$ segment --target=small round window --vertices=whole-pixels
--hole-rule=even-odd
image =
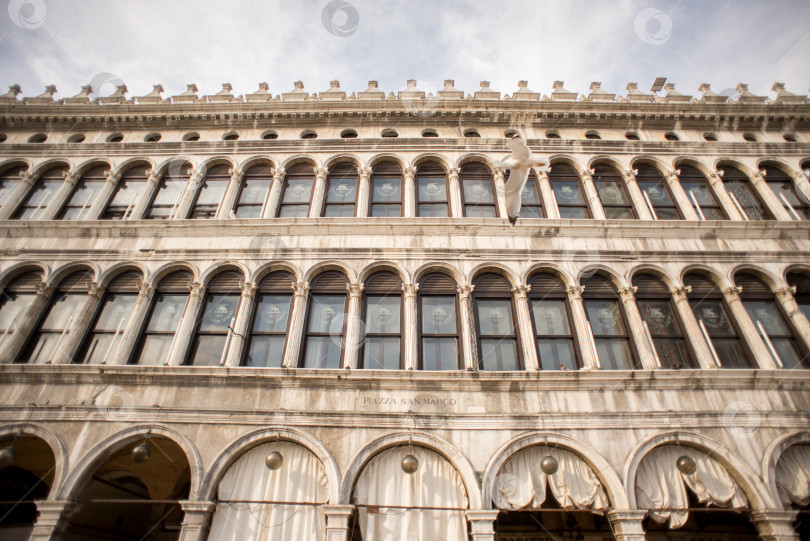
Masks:
[[[546,138],[551,139],[561,139],[561,137],[559,133],[555,131],[546,132]]]
[[[348,130],[343,130],[340,135],[341,138],[357,138],[358,134],[355,130],[351,129],[346,129]]]
[[[70,136],[67,141],[69,143],[80,143],[84,142],[86,138],[84,134],[75,134],[71,136]]]
[[[670,132],[665,134],[665,139],[668,141],[678,141],[680,140],[677,134]]]
[[[44,143],[47,139],[47,135],[43,133],[40,133],[33,135],[28,139],[28,143]]]
[[[224,135],[223,138],[224,141],[234,141],[239,139],[239,134],[234,132],[229,132]]]
[[[598,140],[602,139],[598,132],[594,131],[588,131],[590,132],[586,132],[585,137],[587,139],[594,140]]]
[[[422,133],[422,137],[431,138],[436,138],[438,137],[438,133],[434,130],[424,130]]]
[[[743,139],[748,142],[758,142],[758,140],[757,136],[752,133],[746,133],[743,135]]]
[[[398,137],[398,134],[396,130],[392,129],[384,129],[381,134],[383,138],[394,138]]]
[[[718,139],[716,134],[709,132],[703,134],[704,139],[709,142],[716,142]]]
[[[627,140],[635,141],[639,141],[640,139],[639,135],[637,133],[633,132],[626,132],[625,136]]]
[[[145,142],[156,142],[160,141],[161,137],[161,135],[157,133],[152,133],[147,135],[146,135],[144,139]]]
[[[792,143],[796,143],[797,139],[795,135],[793,134],[784,134],[783,137],[784,141]]]
[[[303,139],[317,139],[317,133],[313,131],[309,130],[302,132],[300,136],[302,140]]]
[[[467,138],[479,138],[481,137],[479,133],[475,130],[468,130],[464,132],[464,137]]]
[[[191,142],[198,141],[199,141],[200,137],[199,133],[193,132],[189,132],[191,133],[186,133],[183,137],[183,141]]]
[[[117,134],[112,134],[107,137],[107,142],[113,143],[117,143],[123,141],[123,135],[119,133],[115,133]]]
[[[274,131],[271,130],[264,132],[261,137],[264,140],[273,140],[278,139],[278,134]]]
[[[504,135],[505,137],[510,139],[514,137],[518,136],[518,132],[514,130],[508,130],[504,132]]]

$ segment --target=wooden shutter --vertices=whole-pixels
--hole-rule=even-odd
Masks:
[[[575,170],[571,167],[569,165],[557,163],[552,166],[549,173],[549,177],[551,180],[568,181],[579,181],[579,176]]]
[[[797,288],[796,295],[810,295],[810,274],[798,271],[793,271],[787,274],[787,281],[790,286]]]
[[[186,293],[189,291],[188,284],[194,281],[192,273],[188,271],[177,271],[163,278],[160,282],[158,288],[162,293]]]
[[[88,283],[93,281],[93,276],[91,272],[87,270],[73,273],[68,276],[61,281],[58,286],[58,290],[62,292],[79,292],[86,293],[88,290]]]
[[[252,166],[245,171],[245,178],[272,178],[272,167],[268,164],[258,164],[253,166]]]
[[[27,170],[27,167],[23,166],[13,166],[9,168],[2,172],[2,180],[7,180],[16,181],[20,179],[21,174]]]
[[[479,276],[474,282],[475,287],[473,291],[477,294],[511,294],[511,289],[508,282],[501,276],[493,273],[489,273]]]
[[[699,299],[708,296],[720,296],[721,292],[715,283],[707,277],[696,274],[692,274],[684,277],[684,285],[693,287],[691,293],[689,293],[689,297]]]
[[[206,289],[212,293],[241,293],[241,283],[244,282],[244,276],[242,273],[235,271],[227,271],[220,273],[213,278]]]
[[[400,167],[396,162],[384,161],[377,164],[373,167],[373,174],[383,176],[399,176],[403,173]]]
[[[609,165],[605,164],[599,164],[594,166],[594,170],[593,177],[599,177],[603,180],[621,180],[621,176],[619,172],[613,167]]]
[[[669,297],[670,294],[669,289],[663,281],[651,274],[638,274],[633,277],[632,284],[639,288],[635,296],[642,297]]]
[[[435,162],[427,162],[420,165],[417,170],[417,176],[442,176],[445,174],[445,170],[439,163]]]
[[[461,167],[460,174],[463,178],[492,180],[492,175],[491,170],[484,164],[477,162],[472,162],[466,164]]]
[[[401,293],[401,281],[398,276],[393,273],[385,271],[374,273],[366,282],[365,293],[372,293],[397,295]]]
[[[696,168],[692,166],[687,165],[683,165],[679,167],[681,173],[678,179],[685,181],[705,180],[705,176]]]
[[[660,181],[663,177],[659,170],[652,166],[647,164],[640,164],[635,167],[638,171],[638,174],[636,174],[636,178],[640,180]]]
[[[121,273],[112,280],[107,288],[107,291],[121,293],[138,293],[144,275],[139,271],[132,270]]]
[[[38,271],[31,272],[26,272],[14,278],[5,289],[10,292],[19,293],[29,293],[36,292],[38,287],[42,280],[42,273]]]
[[[333,166],[329,169],[329,173],[330,177],[342,179],[347,178],[357,178],[357,171],[356,167],[352,164],[348,163],[341,163]]]
[[[735,285],[742,288],[741,297],[745,298],[749,298],[753,297],[762,298],[764,297],[769,298],[773,297],[773,293],[770,287],[763,281],[759,278],[753,275],[744,273],[738,273],[735,277]]]
[[[151,170],[150,166],[141,164],[131,167],[124,172],[122,176],[124,181],[129,182],[147,182],[147,175]]]
[[[531,286],[531,293],[537,295],[548,294],[552,293],[561,294],[565,294],[565,288],[563,282],[556,276],[549,273],[539,273],[534,275],[530,278],[529,283]]]
[[[285,271],[278,271],[270,273],[262,279],[259,285],[259,290],[263,293],[291,293],[293,284],[295,281],[293,275]]]
[[[286,177],[295,176],[314,177],[314,170],[312,165],[307,163],[300,163],[290,166],[286,171]]]
[[[421,280],[419,287],[419,292],[427,294],[456,294],[456,284],[449,276],[441,273],[434,273],[426,276]]]
[[[334,293],[347,294],[347,280],[344,274],[336,271],[328,271],[319,275],[313,280],[311,288],[313,292],[324,293]]]
[[[611,281],[605,277],[600,275],[595,275],[583,281],[582,284],[585,288],[583,293],[583,297],[591,298],[602,297],[608,297],[615,298],[617,294],[616,286]]]

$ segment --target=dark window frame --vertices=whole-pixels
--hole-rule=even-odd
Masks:
[[[513,294],[509,291],[487,291],[474,287],[472,294],[472,307],[476,336],[476,343],[478,350],[478,371],[501,372],[501,370],[485,370],[482,353],[482,341],[486,339],[505,339],[514,340],[516,353],[516,362],[517,366],[514,371],[525,371],[526,367],[522,352],[522,343],[520,337],[519,323]],[[480,316],[478,306],[478,299],[485,300],[508,300],[512,317],[512,335],[483,335],[481,331]],[[481,273],[473,282],[474,286],[478,285],[483,278],[492,273]],[[508,289],[511,285],[506,278],[496,274],[500,279],[505,281]]]
[[[336,203],[328,201],[330,185],[333,180],[343,180],[351,177],[350,176],[333,178],[333,170],[338,169],[339,172],[347,163],[335,164],[329,168],[324,184],[324,195],[320,212],[320,217],[326,217],[328,208],[333,207],[352,207],[352,215],[343,218],[357,217],[358,213],[359,181],[359,170],[356,165],[350,164],[354,172],[354,200],[350,203]],[[349,168],[345,168],[347,172]]]
[[[295,297],[293,287],[295,281],[294,277],[285,271],[274,271],[264,276],[258,285],[251,309],[248,325],[248,335],[245,341],[240,360],[239,366],[247,366],[250,349],[255,336],[284,336],[284,344],[282,351],[281,367],[284,368],[284,362],[289,344],[289,336],[291,328]],[[289,309],[287,321],[284,331],[256,331],[254,327],[263,295],[270,296],[280,296],[285,295],[289,297]],[[281,286],[274,283],[267,284],[270,280],[274,280],[277,275],[281,281],[288,278],[292,281],[289,289],[285,289]]]
[[[400,277],[391,271],[379,271],[368,277],[366,281],[370,285],[363,292],[362,301],[361,318],[363,322],[367,322],[368,302],[368,297],[382,297],[386,298],[395,296],[398,298],[400,323],[399,332],[395,333],[371,333],[366,330],[365,337],[362,345],[359,350],[357,363],[359,369],[368,369],[364,365],[366,347],[368,346],[368,338],[397,338],[400,340],[399,357],[399,369],[402,370],[406,369],[405,363],[403,341],[403,326],[405,322],[404,303],[404,297],[401,289],[397,295],[391,294],[382,287],[377,288],[373,283],[375,276],[382,273],[391,274],[399,281],[400,287],[403,285]]]
[[[583,184],[582,179],[575,169],[569,165],[565,164],[551,164],[548,175],[550,186],[555,199],[555,203],[562,217],[562,209],[584,209],[586,216],[582,218],[561,218],[564,219],[594,219]],[[583,204],[561,204],[556,195],[554,188],[554,183],[571,183],[576,181]],[[555,172],[553,167],[557,166],[557,171],[562,165],[564,172],[558,178],[554,178]]]
[[[429,297],[450,297],[450,293],[438,293],[425,292],[421,286],[427,278],[435,274],[439,274],[447,278],[454,286],[458,287],[455,281],[448,275],[441,273],[430,273],[421,277],[419,281],[420,288],[417,292],[417,349],[418,355],[417,370],[424,370],[423,349],[423,341],[425,337],[432,338],[454,338],[456,341],[456,349],[457,357],[455,370],[464,370],[463,335],[461,326],[460,305],[461,300],[457,291],[452,294],[454,298],[455,324],[456,334],[434,334],[424,335],[422,323],[423,323],[422,304],[421,299],[426,296]]]
[[[316,178],[315,169],[313,165],[303,163],[304,167],[296,167],[285,175],[283,184],[279,198],[275,217],[280,218],[285,207],[303,207],[306,205],[307,210],[305,218],[310,215],[315,190]],[[290,185],[291,179],[305,179],[311,181],[309,200],[305,203],[293,202],[295,203],[286,203],[284,199]]]
[[[544,290],[534,287],[528,292],[529,315],[532,332],[534,339],[534,347],[538,357],[539,370],[544,371],[538,343],[538,339],[558,340],[567,339],[571,340],[574,356],[574,361],[577,368],[581,368],[583,365],[582,355],[568,295],[561,279],[553,274],[541,272],[536,272],[529,278],[528,283],[532,284],[539,275],[547,275],[551,276],[560,283],[561,291],[554,291],[550,289]],[[569,335],[539,335],[533,315],[532,302],[534,300],[538,301],[545,300],[563,301],[569,331]]]
[[[367,217],[373,217],[372,210],[374,206],[388,206],[399,205],[400,209],[399,217],[404,217],[405,209],[405,204],[404,199],[405,191],[404,172],[400,166],[391,162],[383,162],[372,167],[372,173],[369,180],[369,192],[368,205],[366,211]],[[374,179],[379,176],[381,178],[392,178],[399,175],[400,181],[400,194],[399,203],[374,203]],[[391,173],[385,173],[385,169],[389,167],[393,170],[395,166],[399,172],[397,174]]]
[[[301,345],[297,367],[315,370],[322,370],[325,368],[312,368],[304,366],[310,337],[317,338],[331,338],[335,336],[339,337],[341,342],[340,351],[340,356],[338,369],[343,369],[345,362],[345,349],[342,344],[345,337],[346,327],[346,317],[344,317],[339,336],[333,333],[313,332],[309,330],[310,323],[313,313],[313,305],[315,297],[319,295],[326,296],[333,296],[344,295],[343,315],[348,315],[348,308],[350,297],[346,288],[339,292],[337,287],[324,286],[318,285],[318,278],[322,279],[325,274],[335,273],[340,275],[344,279],[344,284],[348,285],[348,278],[344,275],[336,271],[326,271],[316,277],[313,281],[313,285],[307,297],[306,316],[304,319],[304,326],[302,334],[303,343]]]
[[[246,170],[239,186],[238,192],[234,200],[233,206],[230,210],[234,212],[238,218],[239,208],[259,208],[259,218],[262,218],[262,210],[269,201],[269,197],[273,186],[273,180],[272,167],[267,164],[255,164]],[[255,179],[263,181],[269,179],[268,186],[263,199],[261,203],[251,202],[247,202],[243,203],[241,200],[248,182],[251,176]],[[264,171],[260,171],[256,173],[250,173],[255,169],[259,169],[264,167],[269,167],[269,177],[266,177]]]
[[[171,282],[178,280],[186,279],[189,286],[193,281],[193,274],[189,271],[184,269],[174,271],[162,277],[155,290],[150,301],[150,305],[138,331],[138,339],[133,347],[127,360],[127,365],[137,365],[148,337],[149,335],[162,336],[171,336],[176,337],[176,334],[182,324],[182,318],[188,308],[188,304],[190,299],[190,290],[188,286],[182,287]],[[184,295],[186,300],[178,327],[173,331],[149,331],[149,325],[156,309],[160,298],[162,295]],[[168,281],[167,278],[173,279]]]
[[[478,216],[468,216],[468,208],[493,208],[493,218],[499,218],[497,192],[492,172],[490,168],[483,164],[474,164],[465,164],[460,167],[459,172],[459,182],[460,194],[462,205],[462,217],[478,217]],[[480,181],[486,179],[489,181],[490,191],[493,203],[476,203],[467,201],[465,195],[464,182],[468,179],[472,181]],[[485,176],[482,171],[466,172],[464,170],[468,165],[479,166],[488,171]]]
[[[433,216],[421,216],[420,211],[420,205],[424,203],[420,200],[419,189],[419,182],[420,178],[431,179],[435,179],[442,178],[445,186],[445,197],[444,201],[427,201],[423,204],[433,206],[444,205],[446,210],[446,217],[452,217],[449,171],[445,170],[443,166],[436,162],[428,162],[417,168],[414,176],[415,192],[415,213],[416,217],[423,217],[430,218]],[[431,165],[436,166],[429,168],[427,173],[421,174],[419,170],[423,165]],[[438,172],[439,168],[443,171],[440,175]],[[437,169],[435,172],[431,169]]]
[[[612,166],[607,164],[597,164],[593,166],[594,171],[591,176],[599,200],[606,215],[607,219],[640,219],[632,199],[627,188],[625,180],[619,171]],[[600,183],[610,183],[617,184],[620,188],[627,204],[606,204],[603,200],[602,195],[597,186]],[[607,215],[607,209],[629,209],[633,218],[612,218]]]
[[[693,209],[700,216],[704,209],[710,209],[720,214],[722,220],[730,220],[729,216],[726,210],[720,202],[718,195],[712,185],[699,169],[690,165],[680,165],[681,173],[677,175],[679,183],[686,194]],[[688,188],[688,184],[702,184],[713,199],[714,204],[710,206],[705,206],[699,203],[701,211],[699,213]],[[705,218],[708,220],[713,218]]]
[[[640,352],[638,350],[638,346],[635,342],[632,331],[623,301],[616,285],[608,277],[602,276],[600,277],[609,282],[612,288],[611,293],[601,292],[593,293],[592,287],[589,294],[587,279],[580,285],[585,288],[582,296],[585,313],[585,318],[588,324],[594,343],[595,348],[597,340],[601,339],[612,340],[617,340],[621,339],[626,340],[630,347],[631,359],[633,366],[628,370],[641,370],[644,368],[641,362]],[[600,301],[609,300],[616,302],[622,321],[624,328],[625,335],[598,335],[593,332],[593,326],[588,315],[587,304],[590,300]],[[598,349],[595,353],[601,369],[606,370],[601,364],[601,360],[598,359]]]

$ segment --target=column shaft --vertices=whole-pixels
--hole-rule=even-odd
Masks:
[[[495,192],[494,194],[498,212],[498,216],[502,218],[507,218],[508,214],[505,198],[505,184],[503,171],[499,169],[493,169],[493,177]]]
[[[804,315],[795,300],[792,293],[791,289],[787,288],[780,288],[775,291],[775,295],[794,327],[796,336],[802,341],[807,349],[810,350],[810,323]]]
[[[637,183],[637,180],[633,171],[626,170],[623,175],[627,190],[637,214],[641,220],[653,220],[653,216],[644,198],[640,188]]]
[[[286,173],[285,168],[276,168],[273,172],[273,179],[267,201],[263,213],[262,218],[272,218],[277,216],[278,212],[278,207]]]
[[[345,334],[343,339],[344,349],[344,359],[343,366],[348,368],[355,369],[358,367],[358,354],[364,340],[361,331],[362,324],[361,313],[361,306],[362,292],[364,288],[362,284],[347,284],[347,289],[349,292],[348,312],[345,320]]]
[[[213,514],[216,508],[216,504],[212,502],[200,501],[180,501],[183,512],[183,519],[181,525],[181,530],[177,541],[203,541],[206,537]]]
[[[103,212],[106,207],[109,200],[114,191],[117,187],[121,179],[121,175],[117,173],[110,171],[107,175],[105,184],[100,192],[95,197],[90,207],[86,214],[87,215],[81,219],[93,220],[97,220]]]
[[[283,366],[289,368],[294,368],[298,366],[299,362],[299,354],[302,340],[309,286],[308,282],[298,282],[293,285],[294,293],[294,298],[290,324],[290,330],[288,334]]]
[[[495,541],[494,525],[497,519],[499,512],[498,510],[468,510],[466,513],[470,528],[469,528],[472,541]]]
[[[369,217],[370,184],[370,178],[372,171],[366,167],[361,167],[358,172],[357,205],[355,212],[355,217]]]
[[[53,539],[61,539],[68,524],[69,517],[76,508],[75,502],[71,501],[36,500],[35,504],[38,512],[38,516],[30,537],[30,541],[50,541]]]
[[[619,295],[623,302],[632,338],[635,342],[637,350],[639,354],[641,364],[644,369],[651,370],[659,368],[654,354],[651,349],[654,345],[649,343],[643,327],[643,323],[634,294],[638,288],[633,286],[619,289]]]
[[[642,523],[646,514],[645,510],[613,510],[607,512],[607,517],[614,533],[615,541],[645,541],[645,536]]]
[[[758,530],[762,541],[799,541],[800,537],[794,526],[797,516],[797,511],[773,510],[768,510],[764,511],[751,511],[751,517],[752,521]]]
[[[582,358],[583,366],[592,369],[596,369],[600,368],[596,354],[595,344],[592,338],[581,295],[584,290],[584,286],[572,286],[567,288],[567,292],[577,337],[579,349]]]
[[[459,218],[463,217],[463,211],[461,197],[461,188],[458,169],[453,168],[448,171],[448,183],[450,202],[449,200],[450,207],[449,209],[451,218]]]
[[[716,171],[711,171],[708,178],[718,201],[723,208],[730,220],[740,221],[744,220],[734,204],[725,187],[720,176]]]
[[[538,356],[532,329],[531,315],[527,296],[532,286],[521,286],[512,287],[512,291],[514,296],[517,319],[516,323],[518,328],[524,361],[524,369],[532,371],[536,371],[540,369]]]
[[[128,220],[137,220],[141,219],[147,214],[148,208],[152,201],[162,176],[157,171],[153,170],[148,172],[147,182],[145,184],[143,192],[139,194],[127,219]]]
[[[321,216],[324,204],[326,181],[328,170],[323,168],[315,168],[315,179],[309,214],[309,218],[316,218]]]
[[[402,363],[406,370],[417,370],[419,357],[417,336],[418,338],[417,317],[417,300],[418,284],[404,284],[401,286],[403,293],[403,313],[404,317],[402,331],[402,342],[401,351],[404,356]]]
[[[171,366],[176,366],[184,363],[187,352],[197,319],[199,311],[203,301],[205,288],[201,283],[195,282],[190,285],[190,292],[185,310],[177,330],[168,356],[168,360],[167,364]]]
[[[776,363],[745,308],[739,295],[740,289],[735,287],[728,287],[723,290],[723,294],[728,305],[739,326],[743,339],[747,342],[752,352],[758,367],[762,369],[773,369],[777,368]]]
[[[7,338],[0,353],[0,364],[8,364],[13,362],[20,354],[25,342],[49,305],[55,289],[53,285],[45,282],[41,282],[38,287],[34,300],[18,323],[16,332]]]
[[[546,217],[550,219],[560,219],[560,214],[547,172],[541,171],[537,173],[540,189],[540,193],[545,211]]]
[[[144,282],[142,284],[131,315],[125,326],[121,337],[120,342],[108,364],[113,364],[120,365],[127,364],[133,351],[148,312],[155,289],[151,285]]]
[[[665,174],[665,178],[675,202],[685,220],[691,220],[698,221],[699,217],[688,196],[681,185],[677,173],[673,171],[669,171]]]
[[[79,175],[74,172],[70,172],[65,176],[65,181],[56,192],[46,202],[46,207],[40,210],[38,214],[33,219],[38,221],[49,220],[53,220],[67,199],[71,195],[76,184],[79,179]]]
[[[776,195],[770,188],[762,175],[758,172],[754,172],[750,177],[752,186],[754,190],[758,195],[772,215],[778,220],[783,221],[793,221],[793,218]]]
[[[171,219],[176,220],[180,220],[188,218],[190,211],[201,185],[205,178],[205,174],[204,171],[195,170],[191,175],[185,190],[182,195],[173,215]]]
[[[347,541],[350,532],[349,527],[349,520],[354,510],[354,505],[324,505],[323,509],[326,516],[326,541]]]
[[[244,171],[237,169],[230,169],[229,172],[231,176],[230,181],[218,210],[216,218],[219,219],[229,219],[231,210],[233,210],[236,199],[240,191],[244,177]]]
[[[238,309],[234,324],[228,351],[226,358],[225,365],[231,367],[236,367],[240,365],[249,331],[249,324],[253,310],[255,297],[257,290],[257,286],[255,283],[247,282],[242,285],[242,292]]]
[[[98,283],[94,282],[89,285],[89,291],[87,297],[78,314],[72,323],[72,327],[68,332],[67,338],[63,342],[60,348],[53,353],[52,364],[67,364],[73,362],[76,355],[86,333],[99,306],[104,291],[104,287]]]
[[[603,220],[607,219],[603,208],[591,176],[588,172],[582,171],[580,174],[587,202],[591,210],[591,213],[594,219]]]
[[[407,167],[403,170],[404,180],[402,203],[404,206],[404,217],[415,217],[416,199],[416,190],[415,179],[416,169],[411,167]]]
[[[20,177],[20,181],[0,208],[0,220],[8,220],[12,214],[20,204],[38,178],[38,175],[27,172],[23,172]]]
[[[718,368],[716,364],[711,350],[704,336],[688,300],[687,293],[691,291],[691,286],[687,286],[671,290],[676,306],[688,338],[697,357],[697,361],[701,369],[713,369]]]
[[[474,286],[470,285],[466,285],[457,287],[459,298],[460,311],[459,318],[461,327],[462,353],[464,369],[475,371],[479,369],[478,354],[477,349],[473,310],[471,304],[471,298]]]

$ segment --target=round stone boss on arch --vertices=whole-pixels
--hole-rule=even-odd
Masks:
[[[54,461],[53,468],[53,482],[48,493],[48,499],[55,499],[54,496],[64,484],[69,465],[68,455],[66,446],[60,437],[46,428],[35,424],[27,423],[16,423],[0,427],[0,448],[6,447],[4,442],[18,438],[35,438],[44,442],[53,454]]]

